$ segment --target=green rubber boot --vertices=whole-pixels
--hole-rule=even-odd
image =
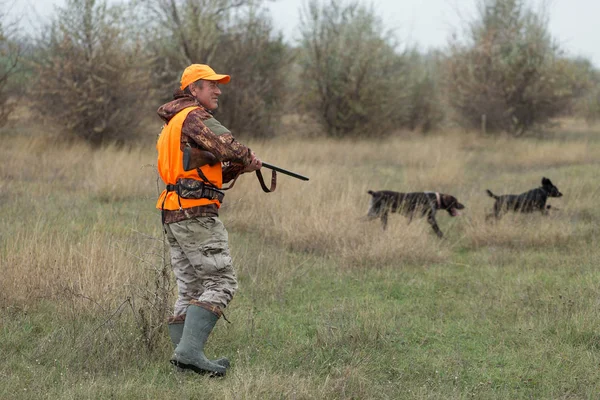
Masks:
[[[180,320],[176,322],[168,322],[169,335],[173,344],[174,348],[176,348],[180,341],[183,333],[184,327],[184,320]],[[213,362],[226,368],[229,368],[230,364],[229,360],[224,357],[214,360]]]
[[[170,360],[172,364],[183,369],[189,369],[200,374],[210,374],[218,376],[225,376],[226,367],[218,364],[207,359],[204,353],[204,347],[207,339],[214,327],[219,317],[214,313],[202,307],[193,304],[188,306],[185,321],[181,338]]]

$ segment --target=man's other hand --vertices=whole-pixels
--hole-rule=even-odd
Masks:
[[[249,165],[245,167],[245,169],[243,170],[244,174],[246,172],[250,172],[258,170],[262,167],[262,161],[258,158],[256,157],[254,153],[252,153],[252,159]]]

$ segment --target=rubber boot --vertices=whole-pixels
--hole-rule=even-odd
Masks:
[[[204,353],[204,347],[207,339],[214,327],[219,317],[218,315],[202,307],[192,304],[187,309],[185,321],[181,338],[170,360],[172,364],[183,369],[189,369],[200,374],[210,374],[218,376],[224,376],[227,368],[207,359]]]
[[[169,334],[172,342],[175,349],[179,343],[183,333],[184,327],[184,319],[180,319],[174,322],[169,321],[168,324]],[[230,364],[229,360],[224,357],[214,360],[213,362],[226,368],[229,368]],[[178,370],[180,369],[178,366]]]

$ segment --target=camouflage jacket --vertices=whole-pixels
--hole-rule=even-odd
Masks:
[[[223,183],[229,182],[240,174],[244,167],[251,163],[251,150],[237,141],[232,135],[230,131],[222,125],[192,96],[179,90],[175,92],[173,100],[161,106],[157,111],[160,118],[167,124],[177,113],[188,107],[195,106],[199,107],[188,114],[182,126],[181,139],[181,151],[187,145],[209,151],[223,164]],[[164,210],[164,223],[170,223],[201,216],[218,216],[218,209],[215,204],[201,206],[180,210]]]

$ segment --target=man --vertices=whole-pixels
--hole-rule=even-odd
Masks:
[[[169,332],[175,348],[171,361],[176,366],[203,374],[224,375],[229,363],[228,359],[208,360],[204,353],[204,345],[217,321],[237,290],[237,280],[228,248],[228,234],[218,216],[218,210],[223,200],[222,185],[235,179],[242,173],[261,169],[262,163],[249,148],[236,141],[229,130],[219,123],[210,113],[218,107],[218,98],[221,93],[219,85],[230,82],[230,76],[218,74],[206,64],[191,64],[182,74],[179,90],[175,92],[174,99],[159,108],[158,113],[165,123],[157,143],[159,175],[167,186],[158,199],[157,208],[162,210],[163,224],[170,247],[171,264],[177,281],[178,295],[173,316],[169,318]],[[189,171],[183,169],[183,150],[187,146],[208,151],[214,155],[219,162]]]

